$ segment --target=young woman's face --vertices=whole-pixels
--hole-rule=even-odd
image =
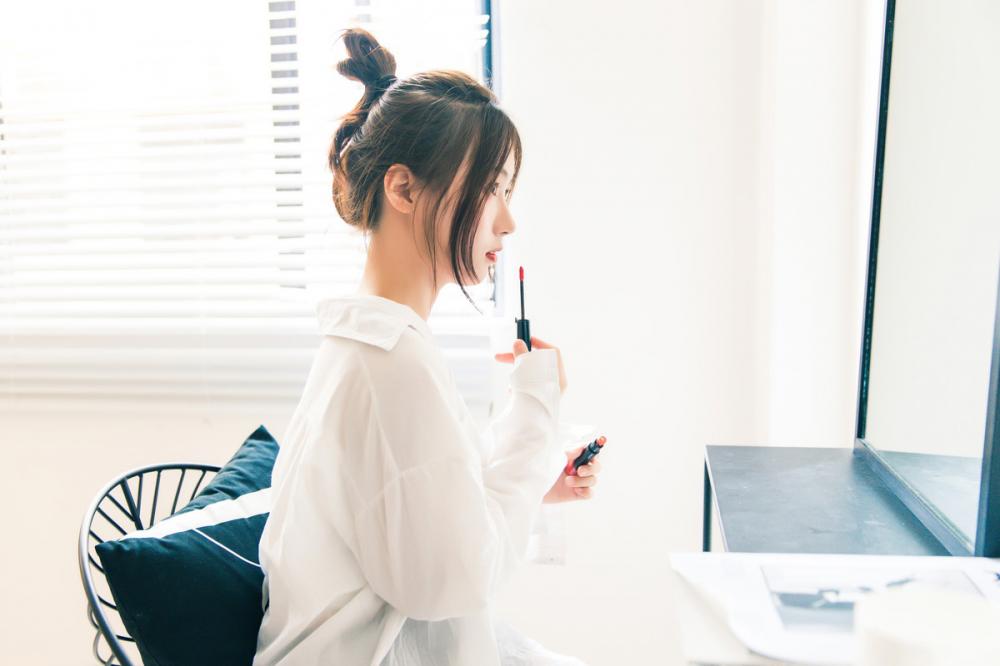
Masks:
[[[514,231],[516,227],[509,209],[510,182],[514,167],[514,158],[512,153],[503,167],[503,171],[492,185],[474,235],[472,257],[477,279],[467,275],[465,285],[480,283],[488,277],[491,266],[495,265],[499,259],[496,255],[503,247],[503,236]],[[454,199],[464,181],[464,165],[452,183],[449,193],[449,203],[445,209],[445,219],[451,219],[455,203]],[[448,257],[448,241],[450,233],[450,224],[441,224],[438,228],[439,257]],[[441,262],[445,265],[439,264],[439,282],[444,283],[455,282],[448,262]]]

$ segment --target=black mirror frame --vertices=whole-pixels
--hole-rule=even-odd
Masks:
[[[865,439],[878,243],[884,168],[885,146],[893,36],[895,0],[886,0],[882,56],[878,124],[875,158],[869,245],[856,426],[855,454],[864,459],[887,486],[952,555],[1000,557],[1000,283],[998,288],[983,456],[976,533],[974,543],[888,463],[882,455]]]

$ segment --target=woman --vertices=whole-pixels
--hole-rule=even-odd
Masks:
[[[483,433],[479,433],[426,322],[441,286],[479,284],[514,226],[507,205],[522,160],[518,133],[489,90],[459,71],[434,71],[395,81],[395,60],[367,31],[352,28],[343,34],[349,57],[338,64],[338,72],[365,84],[364,96],[336,132],[330,154],[335,206],[344,220],[370,234],[367,261],[358,294],[322,300],[317,307],[323,337],[299,404],[284,435],[273,473],[273,505],[260,542],[265,608],[254,666],[331,664],[383,666],[450,665],[583,664],[551,652],[491,615],[490,601],[524,557],[533,518],[540,503],[590,497],[601,464],[595,460],[568,478],[560,472],[574,451],[560,451],[556,435],[560,398],[567,382],[559,350],[534,337],[530,353],[520,339],[496,360],[513,363],[509,408]]]

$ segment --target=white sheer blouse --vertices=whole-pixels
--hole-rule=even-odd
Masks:
[[[516,359],[510,377],[511,396],[507,409],[480,433],[424,320],[408,306],[374,295],[327,298],[316,306],[323,336],[299,404],[282,439],[272,478],[273,505],[261,539],[259,556],[264,573],[265,608],[254,664],[354,664],[376,666],[490,666],[582,664],[579,660],[554,654],[494,617],[489,602],[524,558],[542,498],[559,476],[566,459],[558,434],[560,394],[556,350],[538,348]]]

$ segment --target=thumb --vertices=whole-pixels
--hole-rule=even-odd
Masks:
[[[528,353],[527,345],[522,339],[516,339],[513,344],[513,354],[515,358],[524,354]]]

